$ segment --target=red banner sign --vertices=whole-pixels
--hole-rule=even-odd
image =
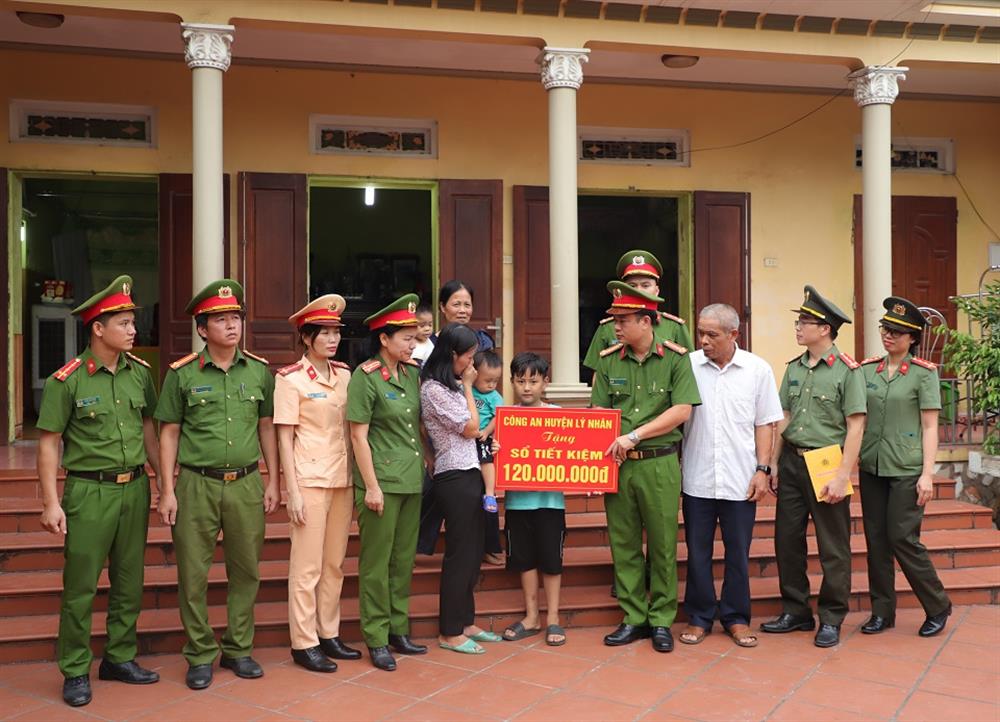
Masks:
[[[568,409],[545,407],[500,406],[497,410],[495,436],[501,447],[495,458],[496,488],[506,490],[582,492],[617,492],[618,466],[605,452],[620,433],[620,411],[607,409]]]

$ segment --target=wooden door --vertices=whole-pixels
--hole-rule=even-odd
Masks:
[[[160,174],[159,179],[159,261],[160,267],[158,320],[161,377],[165,375],[170,363],[191,352],[192,345],[192,319],[184,310],[196,290],[192,288],[193,220],[192,175],[188,174]],[[230,224],[230,178],[226,174],[223,179],[224,217],[224,273],[228,276],[230,271],[229,252]]]
[[[906,298],[919,306],[934,308],[943,314],[950,328],[955,328],[957,318],[955,306],[948,299],[957,294],[957,205],[955,197],[892,196],[892,293]],[[864,349],[863,242],[862,195],[854,195],[855,313],[855,342],[858,349]]]
[[[551,359],[551,285],[550,268],[548,187],[513,186],[513,234],[514,288],[514,342],[516,351],[529,351],[537,353],[547,359]]]
[[[502,199],[503,189],[501,180],[440,180],[439,185],[439,253],[440,273],[439,286],[456,277],[474,290],[474,312],[471,322],[472,328],[481,329],[496,325],[496,319],[501,318],[503,294],[502,283]],[[489,332],[500,345],[508,342],[491,327]]]
[[[306,175],[302,174],[239,173],[239,214],[241,229],[236,278],[244,285],[247,313],[244,334],[244,346],[252,352],[266,357],[274,369],[293,363],[300,358],[301,352],[296,333],[287,318],[306,303],[308,294],[307,207]]]
[[[695,316],[705,306],[714,303],[725,303],[736,309],[741,318],[740,348],[751,349],[751,320],[749,272],[748,262],[750,249],[750,193],[699,191],[694,193]],[[696,329],[692,328],[691,334],[697,348]]]
[[[0,295],[0,316],[5,322],[5,329],[0,338],[0,390],[5,398],[9,390],[10,371],[8,361],[9,356],[8,347],[12,326],[10,314],[11,307],[8,258],[9,254],[8,244],[15,242],[10,232],[11,227],[8,220],[9,191],[8,186],[8,173],[6,168],[0,168],[0,232],[4,236],[3,251],[0,255],[0,281],[3,285]],[[9,402],[0,406],[0,445],[6,445],[10,438],[9,421],[13,411]]]

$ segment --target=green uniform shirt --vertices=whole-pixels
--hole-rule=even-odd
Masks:
[[[176,368],[171,367],[165,379],[155,417],[164,423],[180,423],[181,429],[177,461],[184,465],[217,469],[243,467],[257,462],[260,457],[258,423],[260,419],[273,416],[274,380],[266,364],[237,350],[234,360],[227,372],[214,365],[207,347],[189,362]]]
[[[860,456],[860,469],[880,476],[901,477],[918,475],[922,471],[923,459],[921,410],[941,409],[940,386],[936,368],[928,368],[912,362],[912,356],[908,354],[893,377],[889,379],[885,359],[876,359],[863,363],[862,370],[867,392],[867,416]]]
[[[369,425],[368,436],[376,476],[383,493],[421,493],[424,467],[420,428],[419,370],[415,365],[399,364],[396,379],[392,376],[380,358],[376,357],[360,365],[353,373],[348,390],[347,418],[350,422]],[[355,462],[353,475],[356,488],[364,488],[364,481]]]
[[[73,363],[78,366],[66,376],[67,366],[49,377],[45,383],[37,427],[43,430],[62,434],[64,445],[62,464],[69,471],[111,471],[132,468],[147,462],[143,436],[143,419],[151,416],[157,402],[155,389],[148,367],[122,353],[113,375],[87,348]]]
[[[782,436],[785,441],[797,447],[814,448],[844,444],[847,430],[846,416],[866,412],[864,377],[855,361],[851,360],[854,368],[843,358],[835,345],[825,355],[812,369],[808,365],[809,356],[808,351],[788,363],[780,386],[779,393],[782,409],[790,413],[790,420]]]
[[[600,352],[618,343],[614,330],[614,324],[612,320],[598,325],[583,362],[584,366],[596,371],[600,358]],[[687,327],[660,312],[660,321],[654,327],[654,337],[657,342],[670,341],[684,347],[691,352],[694,348]]]
[[[649,355],[641,362],[628,346],[623,346],[621,351],[616,351],[599,358],[593,381],[591,404],[595,407],[618,409],[622,412],[621,433],[625,434],[654,419],[672,406],[682,404],[700,405],[701,401],[688,354],[677,353],[657,340]],[[679,441],[683,436],[681,428],[677,428],[660,436],[642,439],[637,448],[653,448]]]

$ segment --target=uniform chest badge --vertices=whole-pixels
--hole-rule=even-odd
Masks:
[[[307,394],[307,398],[312,399],[323,399],[327,398],[327,392],[313,392]]]
[[[85,398],[77,399],[75,403],[77,408],[84,408],[96,405],[100,402],[100,396],[94,396]]]
[[[212,385],[206,385],[202,386],[191,387],[190,392],[193,395],[205,393],[212,391]]]
[[[385,398],[389,400],[399,400],[399,395],[394,391],[388,391],[384,393]]]

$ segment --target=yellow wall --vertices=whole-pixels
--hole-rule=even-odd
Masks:
[[[510,185],[547,183],[547,110],[545,93],[538,82],[378,74],[234,65],[225,76],[225,167],[228,172],[251,171],[298,172],[336,176],[373,176],[403,178],[502,178],[505,184],[505,254],[511,254]],[[810,281],[846,310],[852,308],[853,264],[851,241],[852,195],[861,191],[861,174],[853,168],[853,138],[860,133],[860,112],[848,92],[817,114],[768,140],[733,149],[695,152],[690,168],[651,168],[622,165],[580,165],[580,188],[678,191],[711,190],[751,192],[753,347],[778,368],[795,353],[789,309],[801,299],[801,285]],[[19,143],[6,145],[0,164],[15,169],[146,173],[191,172],[190,73],[182,61],[140,60],[0,50],[0,67],[32,68],[30,73],[0,73],[1,97],[155,105],[159,114],[158,149],[152,150]],[[695,150],[734,143],[763,134],[804,114],[826,99],[821,95],[585,84],[579,95],[580,125],[689,128]],[[1000,209],[994,201],[1000,174],[1000,104],[903,99],[893,107],[894,134],[955,138],[959,175],[992,227],[1000,229]],[[440,154],[437,160],[321,156],[308,153],[308,117],[310,113],[426,118],[438,120]],[[940,175],[895,173],[893,178],[895,194],[956,196],[958,200],[958,292],[972,291],[986,262],[989,232],[977,219],[954,178]],[[512,321],[511,288],[504,289],[508,330]],[[853,352],[853,333],[844,333],[840,346]],[[764,257],[778,258],[778,268],[764,268]],[[6,137],[7,113],[0,113],[0,132]]]

